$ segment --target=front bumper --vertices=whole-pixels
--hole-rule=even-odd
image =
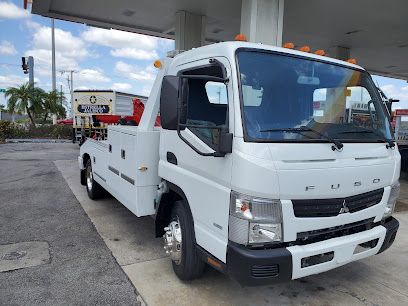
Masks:
[[[351,262],[382,252],[391,246],[395,238],[400,223],[394,218],[391,217],[384,223],[366,231],[350,235],[330,239],[306,245],[297,245],[284,248],[254,250],[229,241],[227,253],[227,271],[229,275],[243,285],[250,286],[264,285],[276,282],[281,282],[327,271]],[[327,261],[319,262],[319,258],[324,258],[324,254],[330,254]],[[310,260],[309,264],[305,265],[305,260]]]

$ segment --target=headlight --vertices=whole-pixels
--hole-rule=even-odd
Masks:
[[[282,220],[281,203],[279,200],[275,200],[253,197],[235,192],[231,192],[230,211],[229,234],[229,240],[242,244],[261,244],[275,242],[280,242],[282,239]]]
[[[397,182],[395,184],[391,186],[391,189],[388,201],[387,202],[385,210],[383,217],[383,219],[385,219],[392,215],[395,205],[400,193],[400,184],[401,183]]]

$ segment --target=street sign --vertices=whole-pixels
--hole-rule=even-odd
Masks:
[[[3,93],[7,90],[6,89],[0,88],[0,92],[4,92]]]

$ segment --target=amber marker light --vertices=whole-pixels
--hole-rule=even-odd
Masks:
[[[320,49],[318,51],[317,49],[314,53],[314,54],[322,56],[325,56],[326,54],[326,52],[324,50]]]
[[[243,34],[239,34],[235,36],[235,41],[238,41],[247,42],[247,37]]]
[[[298,50],[300,51],[309,53],[311,51],[310,47],[306,45],[307,46],[303,46]]]
[[[347,62],[353,64],[357,65],[355,64],[357,64],[357,60],[355,58],[351,58],[346,61]]]
[[[288,42],[284,44],[283,47],[289,49],[294,49],[295,47],[294,43],[290,42]]]
[[[162,64],[160,60],[156,60],[154,63],[154,67],[158,69],[160,69],[162,66]]]

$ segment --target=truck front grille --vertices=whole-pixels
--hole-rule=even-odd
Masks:
[[[314,243],[329,239],[353,234],[368,230],[374,227],[374,217],[356,222],[328,228],[297,233],[297,239],[295,245],[303,245],[311,243]]]
[[[376,190],[357,195],[344,198],[322,199],[292,200],[293,207],[295,216],[300,218],[307,217],[328,217],[337,216],[341,211],[353,213],[367,208],[380,203],[383,195],[384,189],[382,188]]]

